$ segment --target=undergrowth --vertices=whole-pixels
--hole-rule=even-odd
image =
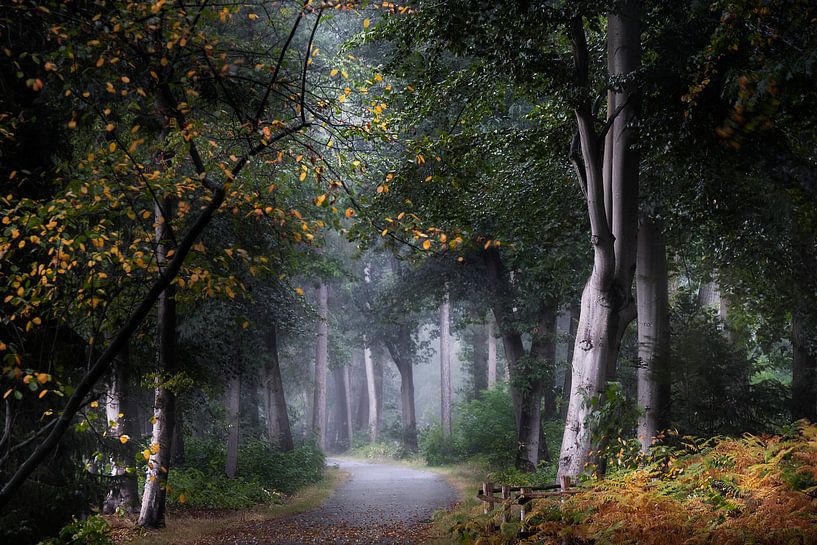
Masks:
[[[231,479],[224,475],[225,450],[222,442],[212,441],[189,441],[184,467],[174,468],[170,473],[168,503],[178,507],[242,509],[259,504],[280,503],[283,494],[288,494],[322,479],[325,460],[322,451],[313,445],[303,445],[290,452],[280,452],[265,442],[254,440],[243,442],[239,450],[238,476]]]
[[[741,438],[715,438],[704,440],[689,437],[679,438],[677,446],[657,448],[650,460],[617,460],[603,480],[590,479],[579,485],[579,492],[565,499],[549,499],[536,501],[526,519],[527,533],[516,535],[516,527],[497,528],[494,517],[472,513],[458,517],[451,530],[461,542],[481,545],[514,543],[550,545],[606,544],[671,545],[737,545],[747,543],[765,545],[817,543],[817,425],[800,423],[787,434],[775,436],[745,435]]]

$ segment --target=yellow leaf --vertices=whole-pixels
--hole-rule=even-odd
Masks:
[[[50,380],[50,376],[48,374],[44,373],[39,373],[35,376],[40,384],[44,384]]]
[[[491,245],[491,240],[489,239],[484,245],[484,250],[487,250]]]
[[[370,25],[370,21],[367,17],[367,19],[364,19],[363,24],[364,29],[368,29]]]
[[[424,240],[422,246],[424,250],[429,250],[431,246],[431,242],[429,239],[425,239],[427,240]]]
[[[248,19],[253,20],[253,21],[258,19],[258,15],[254,13],[250,13],[249,15],[248,13]]]
[[[330,76],[333,77],[337,75],[338,73],[338,69],[332,69],[330,72]]]
[[[9,397],[13,391],[13,390],[14,389],[10,388],[4,393],[3,398],[4,399],[5,399]]]
[[[151,453],[149,449],[146,449],[142,451],[142,454],[145,460],[149,460]]]
[[[182,504],[186,503],[186,497],[184,494],[180,494],[178,498],[179,503]]]
[[[156,454],[158,453],[160,449],[160,445],[158,443],[154,443],[150,445],[150,451],[152,454]]]
[[[299,287],[295,289],[296,294],[300,296],[304,296],[304,290],[301,288]]]
[[[250,324],[249,323],[248,321],[244,321],[242,324],[242,328],[244,329],[248,329]]]
[[[385,237],[388,233],[388,229],[384,229],[381,233],[382,234],[380,235]]]
[[[38,398],[42,398],[47,394],[49,390],[47,389],[43,389],[38,396]]]
[[[345,212],[345,217],[348,218],[352,217],[355,213],[353,209],[351,208],[347,208]]]
[[[307,172],[303,170],[299,176],[299,181],[304,181],[307,175]]]
[[[98,401],[93,401],[90,403],[90,407],[93,408],[97,408],[99,405]]]
[[[131,438],[127,435],[122,435],[119,437],[119,441],[123,444],[126,444],[130,439]]]
[[[322,194],[315,199],[315,202],[316,206],[321,206],[324,202],[326,198],[326,194]]]

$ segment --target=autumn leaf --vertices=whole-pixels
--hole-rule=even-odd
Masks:
[[[301,288],[299,287],[295,289],[296,294],[300,296],[304,296],[304,290]]]
[[[363,25],[364,29],[368,29],[370,25],[370,21],[367,17],[365,20],[364,18]]]
[[[431,247],[431,241],[428,239],[427,239],[423,241],[422,246],[424,250],[429,250]]]
[[[121,435],[119,438],[120,443],[125,444],[130,440],[130,437],[127,435]]]

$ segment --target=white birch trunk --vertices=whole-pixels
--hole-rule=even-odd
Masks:
[[[488,346],[488,368],[487,372],[488,388],[492,389],[496,387],[497,377],[497,348],[494,324],[493,312],[489,312],[486,324],[486,330]]]

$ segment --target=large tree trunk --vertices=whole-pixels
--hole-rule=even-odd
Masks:
[[[791,393],[792,399],[791,411],[793,419],[807,419],[813,422],[817,421],[817,354],[813,347],[814,331],[808,328],[808,322],[804,304],[800,303],[792,313],[792,324],[791,339],[793,352]]]
[[[110,429],[111,438],[125,438],[113,462],[112,476],[114,480],[103,505],[103,512],[110,515],[120,508],[130,515],[138,508],[138,483],[136,473],[128,473],[125,469],[133,463],[138,432],[137,427],[137,410],[129,386],[126,372],[129,365],[129,350],[127,344],[115,360],[111,379],[108,389],[108,400],[106,406],[107,422],[112,423]]]
[[[579,180],[586,197],[594,255],[593,271],[584,288],[572,367],[573,374],[570,399],[559,463],[559,476],[574,476],[585,471],[593,447],[593,431],[586,426],[599,405],[591,401],[604,393],[609,376],[614,376],[622,334],[635,315],[631,292],[637,237],[639,156],[635,148],[636,136],[634,124],[637,114],[637,93],[627,84],[610,92],[608,99],[609,130],[603,150],[599,150],[600,136],[596,130],[591,95],[584,94],[576,108],[580,154],[575,149],[572,157]],[[608,72],[611,77],[630,75],[640,67],[640,0],[624,0],[608,18]],[[589,83],[589,55],[582,18],[577,16],[571,21],[570,28],[578,85],[585,88]]]
[[[367,343],[364,348],[364,362],[368,400],[367,404],[368,410],[368,417],[367,421],[369,437],[369,442],[374,443],[379,440],[379,431],[378,421],[379,423],[377,392],[375,372],[375,368],[371,349]]]
[[[487,378],[488,388],[492,389],[496,387],[497,377],[497,349],[493,313],[489,311],[486,323],[487,348],[488,352],[487,363]]]
[[[326,406],[328,356],[328,289],[326,284],[321,282],[319,287],[318,300],[318,307],[319,316],[317,336],[315,368],[312,429],[320,448],[326,450],[326,427],[327,421]]]
[[[228,431],[226,456],[225,469],[225,473],[228,478],[235,478],[238,471],[238,452],[240,433],[240,415],[241,375],[238,361],[233,363],[234,369],[230,370],[228,378],[225,400],[226,418]]]
[[[639,366],[638,373],[638,401],[644,411],[638,422],[638,436],[643,452],[647,453],[658,431],[669,427],[670,366],[669,361],[670,354],[668,284],[666,249],[660,227],[654,220],[644,217],[639,231],[636,276],[638,323]]]
[[[448,294],[446,291],[439,310],[440,350],[441,394],[441,424],[443,437],[445,441],[449,441],[452,434],[452,420],[451,415],[452,401],[451,378],[450,341],[450,306]]]
[[[175,288],[171,283],[161,294],[157,303],[158,316],[157,325],[158,361],[158,372],[156,382],[151,449],[138,524],[143,527],[158,528],[165,526],[166,491],[167,479],[169,475],[173,433],[175,424],[175,394],[164,386],[165,381],[176,371],[176,311]],[[156,235],[157,245],[156,254],[159,274],[163,274],[169,249],[170,233],[170,222],[173,216],[174,202],[172,198],[164,198],[161,204],[156,203]]]
[[[288,415],[278,353],[276,324],[271,324],[265,338],[268,352],[266,361],[260,370],[261,385],[263,389],[266,420],[267,439],[280,450],[286,452],[293,451],[294,445]]]

